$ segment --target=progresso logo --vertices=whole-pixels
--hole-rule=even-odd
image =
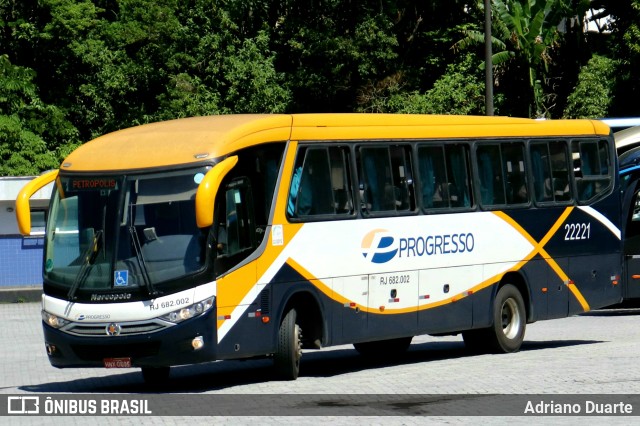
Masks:
[[[82,314],[78,314],[76,317],[77,322],[78,321],[90,320],[103,320],[108,319],[110,318],[110,314],[92,314],[86,315]]]
[[[459,254],[472,252],[475,247],[475,238],[473,233],[464,232],[447,234],[426,235],[394,236],[386,229],[376,229],[367,233],[362,240],[361,247],[364,258],[373,263],[382,264],[390,261],[396,257],[405,258],[440,255]]]
[[[398,248],[395,239],[387,230],[381,229],[375,229],[366,234],[363,239],[361,245],[362,249],[362,253],[365,258],[373,263],[386,263],[395,257],[398,251]]]

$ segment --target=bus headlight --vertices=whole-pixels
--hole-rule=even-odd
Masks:
[[[43,321],[50,326],[57,329],[62,327],[69,323],[71,321],[66,320],[55,315],[49,313],[42,309],[41,313]]]
[[[213,305],[215,297],[211,297],[202,301],[189,306],[171,312],[165,315],[159,317],[159,318],[169,322],[178,323],[188,319],[196,317],[208,311]]]

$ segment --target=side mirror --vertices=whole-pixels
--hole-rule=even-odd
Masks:
[[[205,175],[196,192],[195,205],[196,223],[199,228],[205,228],[213,225],[214,211],[214,204],[217,193],[222,181],[232,168],[238,163],[238,156],[231,156],[217,164]]]
[[[55,180],[58,175],[59,170],[52,170],[37,177],[25,185],[20,191],[16,200],[16,208],[15,212],[19,230],[22,235],[26,236],[30,235],[31,229],[31,223],[30,206],[29,201],[33,194],[54,180]]]

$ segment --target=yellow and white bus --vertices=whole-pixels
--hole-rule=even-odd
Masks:
[[[59,169],[42,175],[23,188],[15,205],[21,233],[29,234],[29,197],[45,184],[55,181],[46,230],[43,270],[42,313],[46,351],[54,367],[140,367],[146,381],[165,380],[172,366],[216,360],[271,356],[280,378],[296,379],[303,349],[351,343],[362,353],[387,354],[406,349],[415,335],[460,334],[472,350],[508,352],[520,350],[527,323],[576,314],[619,302],[621,265],[620,200],[617,158],[610,128],[596,120],[546,121],[498,117],[361,114],[307,114],[303,115],[234,115],[188,118],[139,126],[111,133],[84,144],[66,158]]]

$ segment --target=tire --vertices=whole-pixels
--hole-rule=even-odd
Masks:
[[[302,335],[302,331],[300,327],[297,323],[297,313],[295,309],[291,309],[285,316],[279,328],[277,346],[274,356],[274,366],[276,374],[281,380],[294,380],[298,378],[302,353],[302,344],[301,339]]]
[[[490,347],[496,352],[515,352],[519,350],[523,341],[526,327],[526,313],[522,296],[516,287],[510,284],[507,284],[499,289],[494,301],[493,316],[493,324],[490,342]]]
[[[378,341],[357,343],[353,344],[354,347],[361,355],[366,356],[380,358],[385,357],[396,356],[403,353],[408,349],[413,337],[408,337]]]
[[[499,289],[494,300],[492,313],[493,317],[493,325],[488,328],[470,330],[462,332],[463,339],[467,349],[474,353],[501,353],[518,352],[524,339],[526,324],[526,312],[523,299],[517,288],[509,283]]]
[[[145,382],[150,385],[158,385],[164,383],[168,380],[170,373],[170,367],[142,367],[141,369],[143,378]]]

